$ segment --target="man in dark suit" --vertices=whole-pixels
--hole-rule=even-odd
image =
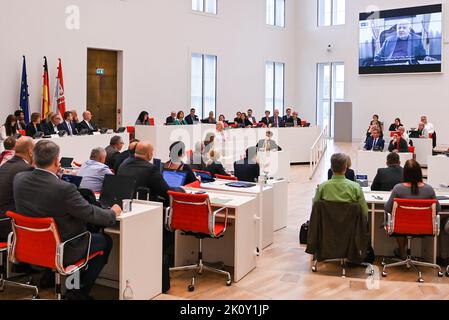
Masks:
[[[282,118],[279,115],[279,110],[276,109],[274,112],[274,116],[270,118],[271,124],[272,122],[272,127],[277,127],[275,128],[284,127],[284,123]]]
[[[407,153],[408,151],[408,145],[406,140],[402,138],[399,134],[394,134],[393,138],[392,139],[389,144],[388,151],[391,152]]]
[[[387,155],[387,168],[379,168],[372,184],[371,189],[373,191],[391,191],[398,184],[403,182],[403,169],[400,165],[400,158],[398,154],[394,152]]]
[[[293,117],[292,114],[292,110],[291,108],[287,108],[286,112],[286,116],[285,114],[282,119],[284,124],[289,123],[294,123]]]
[[[74,122],[73,121],[73,116],[71,112],[70,111],[66,111],[63,116],[64,120],[59,126],[58,124],[58,130],[65,130],[69,136],[76,135],[78,134],[78,131]]]
[[[246,154],[245,159],[234,162],[234,174],[238,179],[240,181],[253,182],[257,182],[260,175],[260,167],[256,160],[257,154],[257,147],[251,147],[246,150]]]
[[[265,126],[269,127],[272,124],[270,114],[272,113],[268,110],[266,110],[265,113],[265,117],[263,117],[260,122],[261,124],[262,122]]]
[[[273,139],[272,141],[273,133],[274,132],[268,131],[266,133],[266,138],[259,141],[257,145],[257,149],[259,150],[268,151],[276,150],[278,151],[282,151],[282,148],[279,146],[277,144]]]
[[[51,121],[44,126],[44,131],[45,135],[53,135],[58,133],[59,132],[58,127],[61,124],[62,120],[62,119],[59,113],[57,113],[51,117]]]
[[[5,215],[7,211],[15,211],[16,207],[15,206],[13,191],[13,181],[17,173],[32,170],[31,165],[33,161],[33,149],[34,143],[32,138],[28,137],[22,137],[16,141],[15,156],[10,160],[0,167],[0,220],[6,219]],[[0,242],[6,242],[8,235],[11,231],[11,223],[8,221],[2,221],[0,224]]]
[[[80,131],[84,129],[88,130],[89,133],[98,132],[98,128],[96,124],[91,121],[92,119],[92,115],[90,111],[85,111],[83,114],[83,121],[81,121],[78,125],[79,132]]]
[[[172,111],[170,116],[168,117],[167,118],[165,124],[168,125],[172,125],[174,124],[176,119],[176,115],[177,115],[175,111]]]
[[[75,186],[60,179],[57,175],[60,171],[59,147],[53,141],[43,140],[36,144],[33,151],[33,158],[37,168],[31,172],[24,172],[17,174],[14,180],[14,196],[17,212],[25,216],[34,218],[51,217],[55,220],[62,243],[87,231],[87,225],[90,224],[107,227],[114,226],[116,222],[116,216],[121,215],[121,208],[115,205],[109,210],[94,206],[88,203],[79,192]],[[112,240],[109,236],[99,233],[94,233],[91,238],[90,253],[104,251],[103,255],[96,257],[89,261],[87,270],[81,271],[81,288],[67,291],[66,298],[71,299],[90,299],[89,294],[97,278],[107,261],[112,245]],[[86,256],[88,248],[88,237],[83,237],[66,243],[64,251],[64,266],[70,266]]]
[[[372,130],[372,134],[366,141],[364,149],[367,151],[371,151],[372,150],[377,151],[375,150],[383,151],[385,144],[385,142],[380,136],[379,130],[375,129]]]
[[[151,144],[147,142],[139,142],[136,147],[134,158],[130,159],[121,165],[117,174],[119,176],[131,177],[136,179],[136,188],[140,189],[144,188],[148,190],[151,201],[163,202],[165,207],[169,207],[169,197],[168,195],[169,187],[163,178],[159,168],[149,162],[153,157],[153,148]],[[170,288],[169,269],[174,256],[174,234],[163,228],[163,250],[164,254],[163,263],[163,279],[162,290],[165,294]]]
[[[198,117],[195,113],[196,113],[196,111],[193,107],[190,111],[190,113],[185,119],[188,125],[192,125],[199,122],[199,118]]]
[[[113,136],[110,141],[110,145],[105,148],[107,155],[105,163],[110,169],[114,169],[116,159],[120,153],[124,145],[124,143],[123,139],[119,136]]]
[[[124,151],[124,152],[117,155],[115,160],[114,167],[114,172],[118,172],[121,165],[128,159],[134,157],[136,147],[139,141],[138,139],[130,141],[130,142],[128,150]]]
[[[25,115],[23,111],[22,110],[18,110],[14,112],[14,116],[16,117],[17,121],[17,130],[26,130]]]

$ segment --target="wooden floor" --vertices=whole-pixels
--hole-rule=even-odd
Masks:
[[[318,273],[311,273],[311,257],[304,252],[305,248],[299,245],[298,235],[301,224],[308,220],[311,208],[311,202],[317,185],[326,179],[330,156],[335,152],[344,152],[351,155],[355,167],[355,154],[360,144],[331,144],[313,180],[309,180],[309,166],[292,166],[289,188],[289,206],[288,227],[274,234],[274,244],[267,248],[258,259],[257,268],[239,282],[227,288],[223,277],[205,272],[197,281],[196,292],[188,293],[187,286],[190,282],[191,272],[173,272],[170,292],[157,298],[161,300],[176,299],[260,300],[349,299],[365,299],[369,300],[380,299],[449,299],[449,277],[438,278],[435,272],[422,269],[426,283],[418,285],[416,272],[405,269],[390,269],[388,278],[381,278],[378,261],[374,277],[369,277],[364,268],[356,267],[347,269],[347,278],[341,278],[341,270],[338,265],[329,264],[319,265]],[[97,287],[92,294],[98,299],[114,299],[117,293],[109,289]],[[4,294],[0,294],[0,299],[19,299],[29,297],[23,290],[10,290]],[[51,296],[51,292],[45,292],[44,295]]]

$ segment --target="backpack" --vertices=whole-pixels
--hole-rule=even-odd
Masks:
[[[306,245],[307,243],[308,232],[309,226],[310,221],[308,221],[302,225],[300,230],[299,237],[299,241],[301,245]]]

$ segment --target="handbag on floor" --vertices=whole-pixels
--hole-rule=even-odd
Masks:
[[[306,245],[307,243],[308,232],[309,226],[310,221],[308,221],[302,225],[300,230],[299,237],[299,241],[301,245]]]

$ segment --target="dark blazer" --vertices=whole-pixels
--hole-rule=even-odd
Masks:
[[[105,148],[106,154],[107,152],[105,163],[110,169],[114,169],[116,160],[117,158],[120,154],[120,152],[116,150],[113,146],[110,145]]]
[[[291,123],[300,127],[302,126],[302,120],[301,118],[297,118],[296,123],[295,122],[295,121],[292,117]]]
[[[241,160],[235,162],[234,165],[234,174],[240,182],[241,181],[252,182],[256,182],[257,180],[260,175],[260,167],[258,163],[248,163],[248,159],[245,158],[243,161]]]
[[[125,151],[116,155],[115,158],[113,169],[116,174],[118,172],[120,167],[125,160],[133,156],[131,153],[131,151],[129,149]]]
[[[377,142],[375,146],[372,144],[374,144],[374,140],[373,137],[369,137],[366,142],[365,145],[365,149],[369,151],[374,149],[373,148],[373,147],[378,146],[383,152],[383,150],[385,146],[385,142],[380,136],[377,140]]]
[[[272,125],[272,120],[271,120],[272,118],[270,117],[266,118],[268,117],[263,117],[260,122],[261,123],[265,124],[268,127],[271,123]]]
[[[82,120],[78,125],[78,130],[80,131],[84,129],[90,130],[89,131],[89,133],[96,132],[98,132],[98,128],[96,124],[92,122],[89,122],[92,127],[92,129],[90,128],[89,127],[86,121]]]
[[[225,170],[222,164],[218,162],[214,162],[210,164],[206,166],[207,167],[203,170],[210,172],[212,176],[215,176],[217,174],[226,176],[230,176],[229,175]]]
[[[30,137],[34,137],[34,135],[38,132],[44,132],[45,135],[45,133],[43,129],[41,124],[37,124],[35,128],[31,122],[26,126],[26,135]]]
[[[70,134],[70,132],[66,122],[64,120],[62,123],[58,125],[58,130],[65,130],[69,136]],[[78,133],[77,127],[75,123],[73,122],[71,122],[71,126],[73,135],[77,135]]]
[[[24,121],[17,121],[17,130],[26,130],[27,125],[26,124]]]
[[[176,119],[177,118],[174,118],[170,116],[166,118],[166,120],[165,124],[174,124],[174,123]]]
[[[189,113],[189,115],[185,117],[185,121],[188,123],[186,124],[193,125],[194,120],[195,121],[199,121],[198,115],[197,117],[196,114],[193,118]]]
[[[354,170],[348,168],[345,174],[346,179],[350,180],[355,182],[356,179]],[[329,169],[328,172],[328,180],[331,180],[333,176],[333,172],[332,169]]]
[[[421,37],[413,33],[410,33],[409,38],[405,41],[407,41],[407,57],[414,57],[411,59],[421,60],[427,56],[426,51],[423,45]],[[379,61],[388,60],[392,59],[394,54],[397,43],[399,40],[396,34],[387,38],[382,46],[381,50],[375,55],[374,61]]]
[[[279,116],[277,120],[278,124],[278,127],[284,127],[285,125],[283,119],[280,117]],[[275,117],[274,116],[270,118],[270,120],[273,126],[274,126],[275,121]]]
[[[170,189],[169,187],[163,178],[159,168],[148,162],[142,159],[136,158],[130,158],[125,162],[121,165],[117,173],[118,176],[122,176],[131,177],[136,179],[136,188],[148,188],[150,193],[150,200],[154,201],[163,202],[167,207],[169,198],[167,193]]]
[[[390,125],[389,130],[390,132],[395,131],[397,131],[399,127],[404,126],[401,124],[398,126],[394,123]]]
[[[53,124],[54,123],[50,122],[48,123],[43,127],[44,131],[44,134],[47,135],[52,135],[56,134],[56,132],[53,126]]]
[[[401,153],[407,153],[408,151],[408,145],[406,141],[402,137],[400,140],[399,146],[397,146],[397,143],[393,141],[395,140],[390,141],[389,147],[388,148],[389,152],[392,152],[393,150],[397,150]]]
[[[269,140],[269,145],[270,143],[269,150],[273,150],[282,151],[282,148],[279,146],[277,144],[274,140]],[[263,149],[265,144],[265,139],[261,139],[261,141],[260,139],[257,145],[256,144],[257,149]]]
[[[17,213],[30,217],[50,217],[54,218],[62,241],[68,240],[88,230],[86,224],[90,224],[107,227],[115,225],[116,221],[115,213],[111,210],[106,210],[89,204],[78,191],[75,185],[66,182],[57,178],[49,172],[35,169],[33,172],[24,172],[17,174],[14,180],[14,194]],[[65,265],[74,263],[85,256],[88,242],[86,238],[81,238],[70,242],[66,245],[64,255],[64,261]],[[39,195],[38,199],[35,197]]]
[[[377,173],[371,186],[371,191],[392,191],[394,187],[398,184],[403,182],[403,168],[399,166],[393,166],[391,167],[378,169]]]
[[[284,124],[287,123],[293,123],[294,121],[292,116],[289,117],[286,115],[282,117],[283,122]]]
[[[15,211],[15,204],[13,192],[13,184],[14,178],[17,173],[32,170],[32,167],[28,164],[20,157],[14,156],[13,158],[0,167],[0,219],[6,218],[5,214],[7,210]],[[8,235],[11,231],[11,227],[10,222],[0,222],[0,240],[6,240]]]

